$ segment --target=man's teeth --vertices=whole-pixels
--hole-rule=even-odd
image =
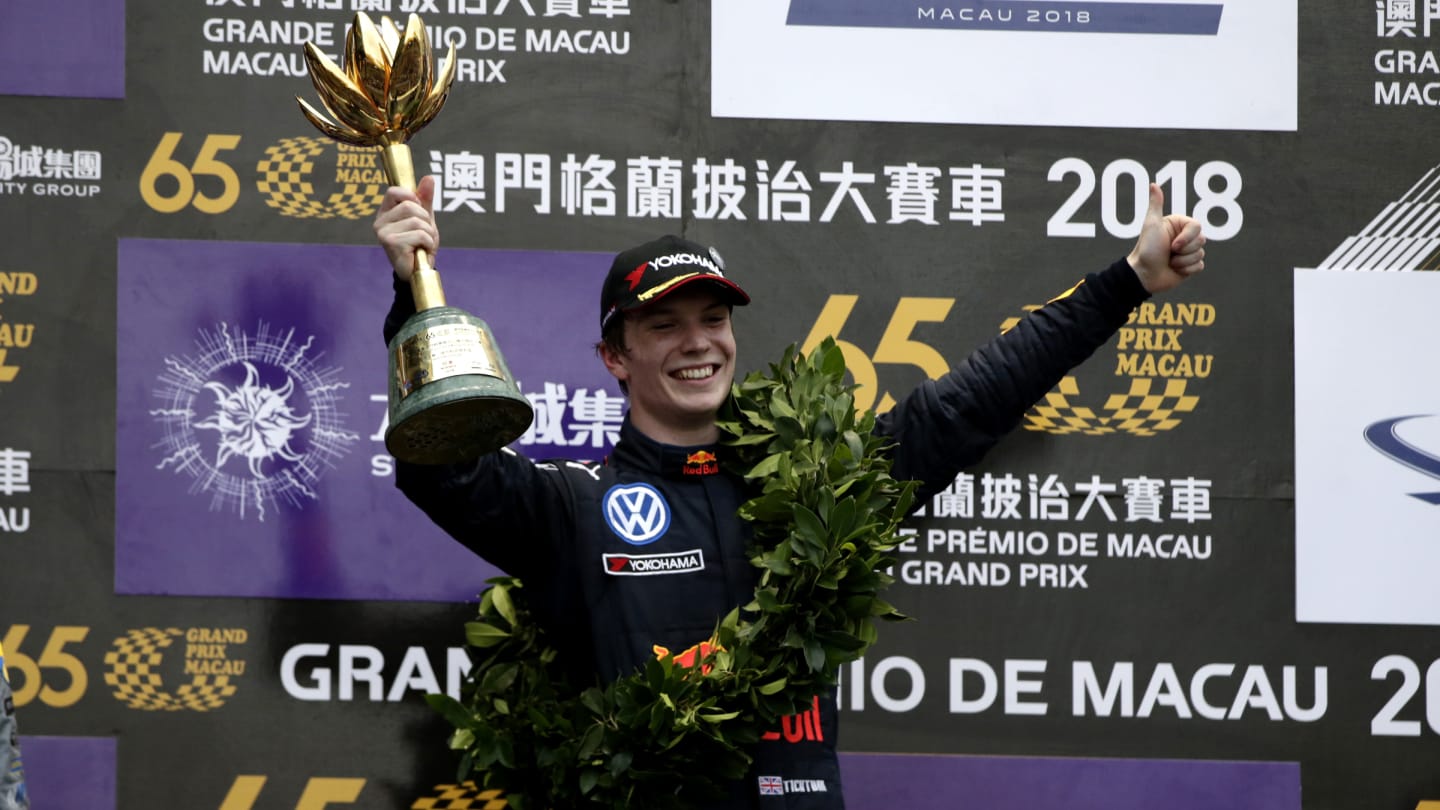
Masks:
[[[694,368],[682,369],[677,372],[677,376],[683,379],[694,380],[704,379],[713,375],[715,369],[711,366],[707,366],[700,368]]]

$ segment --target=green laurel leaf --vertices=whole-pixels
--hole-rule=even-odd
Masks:
[[[476,647],[485,648],[494,646],[510,636],[509,633],[491,624],[480,622],[470,622],[465,625],[466,636],[467,642]]]

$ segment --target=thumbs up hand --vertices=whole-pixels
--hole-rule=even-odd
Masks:
[[[1149,185],[1149,205],[1138,241],[1127,258],[1146,290],[1153,294],[1174,288],[1190,276],[1204,269],[1204,246],[1206,239],[1201,233],[1201,224],[1191,217],[1163,214],[1164,195],[1157,184]]]

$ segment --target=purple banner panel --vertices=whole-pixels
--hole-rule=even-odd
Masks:
[[[1153,810],[1160,807],[1169,810],[1300,810],[1300,764],[1287,762],[1247,762],[1219,761],[863,754],[853,753],[840,756],[847,805],[854,807],[903,807],[907,810],[948,810],[962,806],[969,810]]]
[[[21,752],[31,806],[37,810],[69,808],[83,808],[87,810],[116,810],[117,747],[115,738],[77,737],[21,736]]]
[[[121,240],[118,248],[115,587],[117,593],[376,600],[458,601],[472,599],[496,571],[437,529],[394,488],[393,460],[384,450],[387,359],[381,328],[391,297],[390,272],[377,247],[154,240]],[[618,386],[592,351],[599,332],[598,291],[611,256],[588,253],[445,250],[443,278],[448,301],[485,319],[522,390],[536,405],[537,423],[514,447],[532,458],[601,458],[614,443],[625,408]]]
[[[1098,2],[1066,2],[1062,0],[963,0],[959,2],[929,3],[912,0],[791,0],[787,22],[791,25],[992,30],[1058,31],[1086,33],[1217,35],[1223,7],[1220,3],[1159,3],[1102,1]]]
[[[0,5],[0,94],[93,98],[123,98],[125,93],[125,2],[121,0],[8,0]]]

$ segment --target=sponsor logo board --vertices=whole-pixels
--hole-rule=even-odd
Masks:
[[[1437,488],[1433,470],[1440,440],[1440,379],[1422,370],[1433,367],[1432,302],[1440,298],[1440,272],[1374,273],[1301,269],[1295,272],[1296,608],[1299,621],[1440,625],[1440,601],[1435,600],[1434,572],[1440,569],[1440,511],[1430,498]]]
[[[1440,463],[1440,382],[1433,372],[1433,302],[1440,298],[1440,275],[1433,221],[1440,194],[1440,166],[1429,170],[1355,234],[1346,237],[1315,269],[1295,269],[1296,614],[1298,621],[1440,625],[1440,602],[1434,598],[1433,572],[1440,569],[1440,493],[1436,492]]]
[[[121,239],[118,251],[116,561],[117,593],[348,599],[467,600],[494,570],[447,536],[393,488],[394,461],[384,452],[386,355],[379,331],[392,294],[383,254],[373,247]],[[618,424],[617,409],[595,401],[622,402],[612,380],[590,351],[591,334],[534,340],[535,324],[593,322],[593,292],[608,267],[609,256],[574,253],[476,251],[447,250],[447,290],[452,303],[485,302],[485,316],[524,390],[554,401],[527,454],[581,457],[603,454]],[[546,445],[563,438],[576,446]]]
[[[1295,131],[1297,124],[1297,4],[1292,0],[1264,3],[1127,2],[1123,0],[1080,2],[915,2],[911,0],[736,0],[712,5],[712,114],[722,117],[1022,125]],[[1165,70],[1135,71],[1135,63],[1160,65],[1190,62],[1212,65],[1205,78],[1207,104],[1200,107],[1136,102],[1173,95]],[[889,59],[866,58],[871,54],[904,55]]]

